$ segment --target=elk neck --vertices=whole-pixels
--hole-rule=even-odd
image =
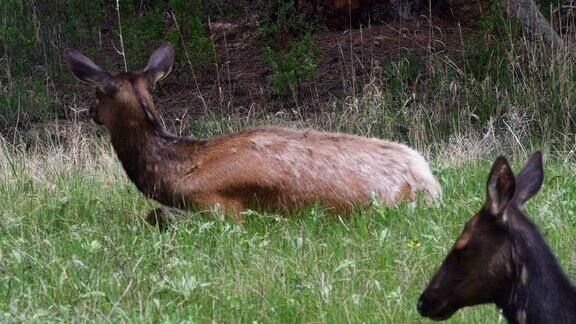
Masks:
[[[497,305],[502,311],[509,323],[571,323],[576,321],[576,290],[571,284],[542,236],[533,224],[529,223],[526,227],[522,228],[511,235],[512,239],[511,249],[513,276],[510,292],[507,296],[503,296]]]
[[[174,184],[176,180],[184,176],[194,169],[197,153],[202,143],[186,138],[175,136],[167,133],[154,108],[151,98],[142,98],[140,93],[136,94],[140,97],[137,104],[143,113],[148,108],[148,113],[137,118],[130,116],[115,119],[113,126],[109,128],[114,149],[127,175],[140,191],[150,198],[155,199],[164,204],[171,206],[177,206],[181,199],[175,191]],[[127,108],[122,111],[132,111]]]

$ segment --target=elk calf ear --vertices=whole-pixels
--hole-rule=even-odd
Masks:
[[[66,49],[64,52],[65,61],[67,65],[76,78],[83,82],[87,83],[100,88],[101,90],[110,95],[115,91],[116,85],[115,78],[103,70],[89,58],[72,49]]]
[[[525,202],[537,193],[541,189],[543,181],[544,174],[542,158],[542,153],[539,150],[530,157],[522,171],[518,174],[517,179],[516,191],[514,197],[514,202],[517,207],[521,208]]]
[[[144,71],[148,81],[152,87],[160,80],[166,77],[170,72],[172,68],[174,61],[174,53],[172,45],[168,43],[166,43],[156,50],[149,60],[147,66]]]
[[[495,161],[492,167],[487,184],[487,198],[486,207],[488,212],[495,216],[500,216],[512,198],[515,192],[515,179],[512,170],[505,157],[499,156]]]

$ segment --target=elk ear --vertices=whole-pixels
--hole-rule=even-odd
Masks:
[[[72,49],[66,49],[64,52],[65,61],[67,65],[76,78],[83,82],[87,83],[100,88],[101,90],[110,95],[115,91],[116,85],[116,81],[113,76],[103,70],[89,58]]]
[[[544,174],[542,156],[542,152],[538,151],[533,154],[517,177],[517,182],[516,191],[514,197],[514,203],[521,208],[525,202],[537,193],[541,189],[543,181]]]
[[[156,50],[153,55],[149,58],[148,64],[144,71],[147,78],[151,86],[155,86],[157,82],[167,76],[170,72],[172,68],[174,61],[174,53],[172,45],[170,43],[166,43]]]
[[[515,179],[511,168],[504,156],[499,156],[495,161],[492,167],[487,184],[487,196],[486,209],[491,214],[499,217],[513,197],[515,190]]]

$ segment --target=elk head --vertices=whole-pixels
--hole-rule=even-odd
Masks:
[[[90,115],[96,123],[105,125],[109,130],[113,129],[118,121],[144,127],[148,123],[154,124],[158,122],[158,114],[154,107],[150,93],[157,82],[168,75],[173,65],[174,57],[173,47],[169,44],[164,44],[151,56],[145,70],[136,72],[125,72],[113,75],[105,71],[90,59],[75,50],[67,49],[64,53],[65,60],[69,68],[78,79],[93,86],[96,90],[97,103],[90,110]]]
[[[487,199],[483,207],[466,223],[463,231],[460,235],[439,269],[420,297],[417,307],[421,315],[436,320],[445,320],[462,307],[486,303],[503,304],[509,294],[516,275],[514,265],[513,238],[516,228],[524,226],[527,219],[523,214],[522,209],[525,202],[540,190],[543,178],[542,153],[536,152],[529,160],[523,170],[515,177],[505,157],[501,156],[496,159],[492,167],[487,184]]]

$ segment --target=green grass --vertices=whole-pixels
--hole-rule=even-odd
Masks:
[[[460,231],[464,222],[481,206],[485,195],[484,184],[490,164],[489,160],[474,160],[455,167],[437,160],[435,172],[445,189],[444,202],[438,207],[412,207],[405,205],[392,209],[381,208],[376,204],[350,219],[338,219],[325,216],[319,208],[284,217],[251,214],[243,227],[214,217],[190,215],[190,219],[178,222],[171,231],[163,233],[146,225],[141,218],[156,205],[142,197],[124,175],[109,145],[72,137],[67,145],[50,145],[45,149],[21,149],[0,145],[0,315],[0,321],[114,321],[175,322],[186,320],[197,322],[368,322],[409,323],[425,321],[416,313],[415,303],[419,294]],[[541,228],[571,278],[576,274],[576,196],[575,164],[548,160],[545,165],[547,172],[543,191],[528,205],[528,212]],[[493,305],[460,310],[452,319],[453,323],[495,323],[500,315]],[[524,158],[516,157],[516,170]]]
[[[85,136],[47,136],[38,147],[18,139],[19,131],[7,132],[16,144],[6,145],[0,135],[0,322],[25,321],[85,321],[176,322],[187,319],[196,322],[369,322],[410,323],[423,321],[415,310],[416,299],[461,230],[463,223],[483,204],[485,180],[491,161],[485,156],[497,151],[522,152],[520,143],[543,147],[574,162],[565,152],[573,152],[575,121],[571,116],[576,98],[573,42],[558,49],[523,41],[503,27],[500,34],[489,32],[501,24],[496,19],[466,43],[462,61],[432,50],[427,59],[407,54],[398,61],[384,59],[375,68],[373,81],[349,95],[312,108],[295,107],[294,116],[269,113],[274,106],[256,107],[264,116],[224,111],[225,116],[211,115],[216,108],[186,124],[192,134],[205,137],[261,124],[292,125],[384,137],[436,152],[435,170],[445,190],[444,202],[438,207],[412,207],[404,205],[389,210],[375,204],[352,218],[340,219],[327,216],[318,208],[291,215],[262,215],[252,212],[243,226],[212,217],[189,214],[189,220],[180,221],[166,234],[146,225],[142,218],[157,204],[142,197],[126,177],[107,141],[95,141]],[[63,7],[54,1],[43,3],[12,0],[0,6],[13,14],[0,29],[0,43],[8,53],[0,74],[0,128],[43,128],[46,121],[60,134],[59,113],[87,106],[82,100],[63,101],[56,88],[73,80],[58,54],[62,45],[78,48],[103,65],[107,60],[98,49],[105,15],[115,6],[99,1],[89,6],[76,0]],[[576,197],[575,162],[565,163],[564,158],[551,158],[546,164],[547,172],[543,191],[528,205],[528,212],[539,226],[571,278],[576,276]],[[160,43],[165,36],[176,45],[180,32],[162,33],[163,11],[153,6],[154,1],[144,1],[148,12],[142,17],[125,8],[121,12],[130,64],[141,67],[149,55],[139,50],[138,44]],[[210,9],[214,1],[175,1],[170,1],[182,28],[188,30],[187,52],[215,57],[200,25],[200,13],[188,10],[198,2]],[[451,322],[492,323],[503,320],[493,305],[460,310]],[[181,56],[181,79],[187,79],[188,63]],[[513,157],[517,170],[524,157]],[[116,29],[112,29],[107,37],[116,40]]]

